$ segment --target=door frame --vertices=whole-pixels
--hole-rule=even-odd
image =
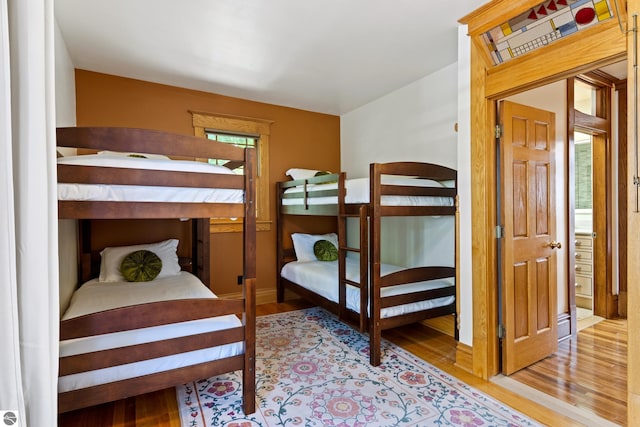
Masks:
[[[581,31],[578,36],[567,37],[498,66],[494,66],[481,38],[483,33],[538,5],[541,0],[526,0],[516,3],[509,0],[495,0],[462,18],[460,22],[467,25],[471,41],[470,63],[471,73],[471,163],[474,169],[471,192],[473,206],[479,206],[472,213],[472,243],[473,319],[472,370],[475,375],[487,379],[499,373],[499,344],[497,326],[497,252],[495,243],[496,195],[496,148],[494,142],[494,125],[496,121],[495,104],[497,100],[522,91],[573,76],[627,58],[627,35],[623,34],[615,18]],[[613,0],[621,14],[622,22],[628,22],[624,6],[627,2]],[[628,3],[640,6],[640,0],[633,0]]]

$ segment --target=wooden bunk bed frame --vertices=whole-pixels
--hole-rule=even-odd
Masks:
[[[59,376],[129,363],[236,342],[244,343],[243,354],[166,371],[75,390],[59,393],[58,409],[60,413],[158,390],[236,370],[243,370],[243,408],[246,415],[255,412],[255,322],[256,240],[255,193],[256,155],[254,149],[245,149],[192,136],[172,134],[153,130],[122,128],[57,128],[57,146],[82,149],[150,153],[187,158],[220,158],[244,164],[244,175],[228,175],[105,167],[58,165],[58,183],[111,184],[155,186],[240,189],[244,191],[244,203],[191,203],[137,202],[59,201],[59,219],[101,219],[194,218],[193,262],[187,262],[187,267],[209,287],[209,218],[214,217],[243,218],[243,299],[189,299],[154,302],[113,309],[60,321],[60,341],[225,315],[241,315],[241,327],[59,358]],[[96,273],[96,253],[91,253],[84,229],[88,221],[80,221],[78,276],[82,283]]]
[[[277,284],[277,300],[283,302],[285,289],[289,289],[306,299],[337,314],[339,318],[358,325],[361,332],[368,331],[370,336],[370,362],[374,367],[380,364],[381,354],[380,347],[382,330],[449,314],[457,315],[457,267],[417,267],[382,276],[380,271],[381,261],[381,218],[388,216],[455,216],[455,230],[457,235],[458,225],[457,200],[457,171],[435,164],[412,162],[395,162],[386,164],[374,163],[370,165],[369,182],[369,203],[345,203],[346,193],[346,176],[344,172],[301,180],[284,181],[277,184],[277,243],[278,273],[286,263],[296,259],[294,249],[285,246],[284,223],[287,215],[337,216],[338,222],[338,289],[339,293],[338,302],[329,300],[299,285],[279,276]],[[452,277],[456,278],[454,287],[424,291],[382,298],[381,293],[382,288],[409,283]],[[380,318],[380,310],[389,307],[453,295],[456,301],[448,305],[386,318]],[[383,196],[421,196],[450,197],[454,199],[454,206],[389,206],[381,204]],[[397,175],[444,182],[449,181],[454,183],[453,187],[428,187],[381,184],[382,175]],[[346,279],[346,252],[359,253],[360,283]],[[358,218],[359,234],[359,247],[348,247],[346,239],[346,222],[349,217]],[[346,285],[353,285],[360,290],[360,313],[355,313],[346,307]],[[337,197],[337,204],[314,204],[312,199],[322,197]],[[333,189],[317,189],[313,184],[324,184],[336,181],[338,185]],[[293,198],[302,199],[301,204],[287,205],[282,201]],[[303,191],[295,193],[284,193],[288,188],[302,187]],[[456,318],[454,322],[456,340],[458,331]],[[455,259],[457,264],[457,236]],[[366,311],[369,305],[371,310],[371,315]]]

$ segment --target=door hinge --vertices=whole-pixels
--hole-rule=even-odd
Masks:
[[[497,225],[496,228],[496,238],[499,239],[503,238],[504,236],[504,230],[503,226],[499,225]]]
[[[497,331],[499,340],[500,339],[502,339],[505,337],[506,333],[506,331],[504,325],[500,324],[499,323]]]
[[[499,124],[498,123],[495,127],[495,137],[496,139],[500,139],[502,137],[503,133],[503,126]]]

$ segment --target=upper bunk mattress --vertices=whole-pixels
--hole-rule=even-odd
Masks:
[[[103,201],[136,202],[225,203],[243,203],[244,197],[243,191],[236,189],[213,188],[171,187],[123,185],[88,184],[58,183],[58,200],[75,201]],[[230,170],[224,167],[201,162],[181,160],[172,160],[168,158],[142,158],[103,153],[98,154],[63,157],[58,158],[58,164],[140,169],[222,174],[234,174]]]
[[[455,206],[455,200],[451,197],[417,196],[395,196],[383,196],[381,201],[382,205],[389,206]],[[345,179],[345,187],[346,191],[345,204],[361,204],[370,202],[370,191],[369,178]],[[439,182],[431,180],[396,176],[382,175],[382,184],[393,185],[428,187],[446,188],[446,186]],[[329,205],[338,203],[337,195],[332,197],[311,197],[306,199],[306,204],[315,205]],[[311,184],[307,186],[308,191],[332,190],[337,188],[338,183],[330,183],[328,184]],[[283,205],[303,205],[305,202],[305,198],[293,198],[289,199],[283,199]],[[302,193],[305,189],[301,186],[287,189],[284,194]]]

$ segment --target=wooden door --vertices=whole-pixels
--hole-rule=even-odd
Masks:
[[[555,114],[526,106],[504,101],[500,105],[500,122],[503,128],[500,144],[501,174],[500,178],[501,196],[501,223],[503,227],[501,270],[503,283],[501,307],[504,327],[502,342],[502,372],[508,375],[557,351],[557,259],[555,249],[561,247],[556,238],[555,208]]]

